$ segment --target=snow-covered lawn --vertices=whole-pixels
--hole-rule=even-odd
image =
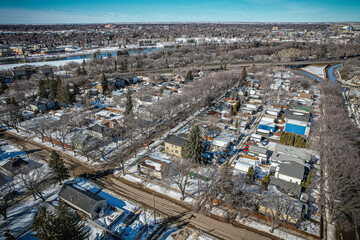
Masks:
[[[328,65],[318,66],[314,65],[310,65],[308,66],[307,66],[303,68],[300,68],[303,70],[310,73],[315,75],[324,79],[325,77],[325,67]]]

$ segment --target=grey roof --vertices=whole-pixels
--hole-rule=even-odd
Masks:
[[[91,137],[89,135],[81,134],[83,133],[78,133],[74,135],[71,140],[74,142],[81,144],[84,144],[86,140],[89,140],[87,139]]]
[[[104,134],[108,129],[106,127],[98,125],[99,124],[95,124],[94,126],[88,128],[88,130],[102,134]]]
[[[297,157],[308,162],[310,161],[312,157],[306,150],[298,148],[291,146],[287,146],[279,144],[276,144],[275,148],[275,152],[280,153],[282,153]]]
[[[5,169],[13,173],[17,170],[21,168],[25,165],[28,165],[28,162],[19,157],[16,157],[9,159],[7,163],[2,166]]]
[[[260,147],[256,145],[250,145],[249,148],[249,152],[257,154],[260,154],[267,155],[268,151],[266,148]]]
[[[284,115],[285,118],[304,122],[309,122],[310,116],[310,114],[309,113],[297,112],[298,111],[285,110]]]
[[[302,159],[298,157],[287,154],[277,152],[273,154],[272,155],[271,160],[274,162],[281,163],[285,163],[287,162],[292,163],[292,162],[303,165],[308,167],[308,164],[306,164],[305,160]]]
[[[178,146],[183,147],[186,141],[186,139],[184,138],[173,135],[169,135],[164,141],[164,142]]]
[[[66,184],[64,184],[59,193],[59,196],[63,199],[71,203],[79,208],[85,212],[90,214],[91,212],[99,201],[103,201],[105,200],[104,198],[93,193],[87,190],[77,187],[70,183]]]
[[[288,163],[284,163],[280,164],[279,174],[285,175],[288,176],[299,179],[303,179],[305,168],[304,170],[304,165],[299,164],[294,162],[290,162]]]
[[[286,181],[275,177],[271,177],[270,180],[270,184],[275,186],[278,190],[286,194],[290,194],[294,195],[297,200],[300,196],[302,187],[300,184],[298,184],[291,182]]]

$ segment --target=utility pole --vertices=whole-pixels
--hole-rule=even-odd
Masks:
[[[155,204],[155,196],[153,191],[153,204],[154,218],[154,224],[156,224],[156,217]]]

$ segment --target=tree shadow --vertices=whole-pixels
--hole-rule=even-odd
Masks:
[[[88,179],[95,180],[106,177],[107,176],[113,174],[114,170],[115,169],[109,169],[105,170],[100,170],[95,172],[87,173],[80,174],[79,177],[87,178]]]

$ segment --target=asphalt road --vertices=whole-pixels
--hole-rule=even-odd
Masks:
[[[244,228],[237,227],[225,222],[197,213],[182,205],[159,196],[155,192],[156,196],[156,210],[169,217],[169,223],[176,223],[182,225],[187,225],[191,227],[207,233],[221,239],[244,239],[248,240],[271,239],[278,239],[265,232],[260,232],[256,230],[254,232]],[[147,190],[142,189],[134,184],[128,183],[123,181],[111,174],[105,174],[101,175],[104,171],[98,168],[100,167],[89,166],[66,154],[59,152],[62,156],[65,162],[68,167],[73,167],[76,175],[79,175],[88,173],[105,188],[110,190],[117,194],[141,204],[145,206],[152,207],[153,203],[153,194]],[[10,132],[0,131],[0,139],[14,143],[23,148],[31,156],[42,159],[46,161],[50,158],[51,149],[47,148],[39,143],[26,141],[20,136]]]

